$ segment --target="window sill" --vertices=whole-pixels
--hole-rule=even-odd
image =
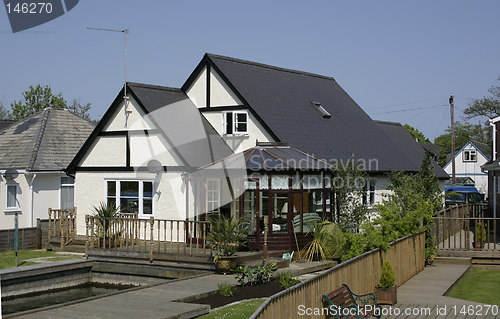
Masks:
[[[21,213],[21,210],[17,208],[7,208],[9,209],[5,209],[4,212],[4,213],[9,215],[12,214],[12,215],[16,213]]]
[[[239,134],[225,134],[222,136],[227,137],[247,137],[251,135],[247,133],[241,133]]]

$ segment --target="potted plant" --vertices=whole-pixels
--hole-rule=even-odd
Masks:
[[[376,288],[375,291],[377,303],[381,304],[390,305],[394,305],[397,301],[397,289],[395,286],[395,272],[392,263],[388,260],[384,260],[382,268],[381,278],[380,279],[379,284]]]
[[[234,255],[239,245],[239,243],[245,236],[245,232],[242,226],[242,219],[233,219],[222,216],[209,219],[210,229],[206,239],[212,247],[215,252],[214,257],[214,261],[217,272],[223,273],[232,272],[236,267],[236,260],[237,256]]]
[[[93,209],[94,215],[97,219],[97,236],[101,242],[101,247],[109,247],[112,245],[111,240],[110,228],[111,224],[111,219],[116,216],[119,212],[119,208],[117,208],[114,204],[110,205],[101,201],[98,206],[94,206]]]
[[[486,240],[486,230],[484,225],[482,222],[478,222],[476,225],[475,230],[475,238],[474,247],[480,249],[482,249]]]

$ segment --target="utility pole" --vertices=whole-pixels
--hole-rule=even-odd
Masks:
[[[455,186],[456,182],[455,161],[455,134],[454,113],[454,97],[453,93],[451,93],[449,99],[450,108],[451,116],[451,130],[452,150],[452,185]]]

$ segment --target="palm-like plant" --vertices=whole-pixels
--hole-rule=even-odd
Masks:
[[[109,230],[111,223],[111,218],[115,217],[119,212],[119,208],[112,204],[110,205],[104,202],[100,202],[99,205],[93,207],[94,216],[96,217],[102,228],[102,233],[98,235],[105,237],[103,238],[109,237]]]
[[[321,223],[316,223],[314,226],[314,231],[312,232],[313,238],[305,247],[303,256],[306,260],[311,261],[316,257],[323,260],[328,259],[340,258],[342,254],[342,248],[345,243],[345,238],[338,225],[332,222],[325,221]]]
[[[215,260],[219,259],[220,257],[231,256],[235,253],[238,246],[239,241],[245,237],[245,232],[242,226],[242,219],[234,219],[221,216],[222,217],[209,219],[210,227],[210,231],[207,236],[207,239],[210,243],[215,251]]]

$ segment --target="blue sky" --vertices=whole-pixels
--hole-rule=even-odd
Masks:
[[[66,99],[80,98],[81,103],[92,103],[91,117],[96,119],[101,117],[118,93],[123,81],[123,36],[117,33],[90,31],[86,27],[128,28],[128,81],[180,87],[206,52],[214,53],[289,68],[332,76],[373,119],[402,122],[415,126],[431,139],[443,133],[449,123],[448,96],[453,92],[456,97],[457,117],[472,99],[487,95],[489,86],[500,85],[500,1],[494,1],[264,1],[170,1],[82,0],[75,8],[59,18],[32,29],[12,34],[5,10],[0,9],[0,101],[7,106],[32,84],[49,84],[55,92],[62,92]]]

